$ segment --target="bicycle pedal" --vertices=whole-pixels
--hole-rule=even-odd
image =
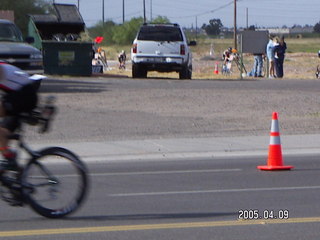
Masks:
[[[17,189],[11,189],[11,201],[10,205],[13,206],[23,206],[23,199],[21,191],[21,188]]]
[[[14,199],[13,198],[9,204],[10,206],[17,207],[23,207],[24,205],[23,201],[18,200]]]
[[[2,188],[0,192],[2,200],[6,202],[11,206],[22,206],[24,205],[23,201],[19,198],[18,198],[15,196],[14,195],[9,189],[6,191],[5,192]]]

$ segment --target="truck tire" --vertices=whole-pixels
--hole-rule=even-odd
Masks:
[[[179,79],[191,79],[192,77],[192,67],[184,66],[183,66],[179,73]]]
[[[141,67],[141,66],[137,64],[133,64],[132,67],[132,78],[146,78],[147,76],[147,71]]]

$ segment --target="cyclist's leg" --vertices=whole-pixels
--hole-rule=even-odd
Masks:
[[[10,148],[9,143],[9,136],[14,132],[13,128],[18,125],[18,120],[17,120],[13,117],[6,117],[3,121],[1,126],[0,127],[0,151],[3,157],[2,161],[0,161],[0,169],[5,170],[18,170],[18,167],[16,159],[16,152],[12,149]]]
[[[2,161],[0,168],[5,169],[14,169],[18,166],[17,165],[15,160],[16,156],[15,152],[10,149],[9,146],[9,136],[18,126],[18,120],[17,118],[12,116],[8,116],[9,109],[6,109],[6,106],[9,106],[9,104],[5,98],[0,105],[0,117],[3,117],[2,121],[0,125],[0,151],[3,157],[4,157],[4,161]]]
[[[26,85],[19,90],[14,92],[11,92],[5,95],[2,100],[0,113],[3,114],[0,116],[4,117],[2,124],[0,126],[0,150],[6,161],[3,165],[7,165],[9,169],[13,167],[13,169],[17,167],[16,158],[16,153],[9,148],[9,138],[8,140],[9,135],[15,131],[19,125],[19,119],[17,115],[23,112],[29,112],[36,107],[37,103],[37,96],[36,91],[33,85]]]

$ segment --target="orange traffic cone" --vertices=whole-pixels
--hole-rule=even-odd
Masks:
[[[215,67],[214,72],[215,74],[219,74],[218,66],[218,62],[215,62]]]
[[[293,168],[293,166],[284,166],[283,163],[281,146],[278,119],[278,113],[274,112],[273,112],[272,116],[272,120],[270,136],[270,142],[269,149],[268,162],[266,166],[257,166],[258,169],[263,170],[289,170]]]

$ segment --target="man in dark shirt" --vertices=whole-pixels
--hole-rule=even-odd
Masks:
[[[282,78],[284,74],[283,70],[283,66],[285,55],[286,50],[287,48],[286,44],[284,40],[284,37],[282,36],[279,41],[279,45],[278,43],[275,47],[275,63],[276,75],[278,78]]]

